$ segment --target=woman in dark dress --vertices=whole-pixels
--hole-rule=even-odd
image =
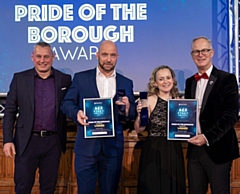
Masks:
[[[147,129],[149,134],[144,143],[141,154],[139,166],[138,188],[137,193],[140,194],[186,194],[184,163],[181,142],[174,140],[167,140],[167,107],[168,99],[178,98],[178,94],[177,83],[175,79],[175,75],[173,70],[167,66],[160,66],[153,70],[150,80],[148,84],[148,103],[149,121]],[[143,131],[147,127],[140,127],[140,113],[143,106],[139,100],[137,108],[138,115],[135,121],[134,126],[137,133]]]

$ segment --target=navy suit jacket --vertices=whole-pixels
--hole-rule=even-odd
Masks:
[[[84,138],[84,127],[78,123],[77,118],[77,114],[79,110],[83,110],[83,98],[99,98],[100,96],[97,89],[96,80],[96,69],[92,69],[82,72],[76,73],[73,79],[73,82],[66,95],[62,103],[61,109],[68,117],[78,124],[78,130],[75,144],[74,149],[75,153],[85,156],[96,156],[102,150],[105,155],[110,157],[119,155],[123,154],[123,145],[124,141],[123,136],[123,124],[118,121],[118,112],[117,105],[115,105],[116,95],[113,99],[114,107],[114,117],[115,133],[115,137],[99,138]],[[120,89],[124,89],[126,95],[129,99],[130,107],[128,119],[133,121],[135,118],[135,107],[133,91],[133,84],[131,80],[117,73],[116,76],[116,90]]]
[[[3,120],[3,143],[14,142],[15,144],[16,153],[20,155],[23,153],[26,148],[32,133],[34,122],[34,85],[35,69],[34,68],[19,73],[15,73],[10,85],[10,89],[7,95],[5,108]],[[56,126],[58,131],[58,135],[60,142],[62,151],[65,152],[66,148],[66,118],[60,109],[60,105],[67,91],[71,84],[71,76],[63,73],[53,68],[52,69],[53,73],[55,82],[56,100]],[[16,117],[17,113],[20,114]],[[15,132],[13,131],[15,127]]]
[[[234,126],[238,119],[238,87],[235,75],[219,70],[213,66],[213,68],[208,82],[206,88],[203,99],[201,111],[200,110],[199,120],[202,132],[205,136],[209,142],[209,146],[205,145],[204,146],[205,149],[210,158],[216,163],[224,163],[230,161],[239,157],[239,152],[238,143],[235,131]],[[197,82],[194,78],[194,75],[186,80],[185,97],[187,99],[194,99],[195,95]],[[188,144],[188,156],[191,154],[192,144]]]

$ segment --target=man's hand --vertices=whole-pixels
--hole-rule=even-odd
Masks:
[[[14,144],[11,142],[9,143],[5,143],[3,147],[3,151],[7,157],[14,158],[14,157],[16,153]]]
[[[85,116],[82,110],[79,110],[77,114],[77,120],[80,124],[86,126],[90,124],[85,121],[89,118],[86,116]]]
[[[116,101],[116,104],[119,105],[125,105],[125,112],[127,117],[129,113],[130,105],[129,100],[127,96],[123,96],[125,97],[122,97],[122,101]]]
[[[202,134],[198,135],[197,135],[189,139],[188,142],[198,146],[201,146],[207,143],[206,139],[205,138]]]

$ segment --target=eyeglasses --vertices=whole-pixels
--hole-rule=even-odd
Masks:
[[[203,55],[207,55],[208,54],[210,50],[213,50],[211,49],[204,49],[200,50],[195,50],[191,51],[191,54],[195,56],[198,56],[201,52],[202,54]]]

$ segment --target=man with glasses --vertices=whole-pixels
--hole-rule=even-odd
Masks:
[[[188,160],[188,169],[189,191],[190,194],[206,194],[209,182],[212,193],[223,194],[230,194],[230,173],[233,160],[239,157],[239,152],[238,143],[235,131],[234,126],[238,119],[238,87],[235,75],[223,71],[216,68],[212,63],[212,58],[214,54],[212,47],[211,41],[205,37],[198,37],[192,40],[192,47],[191,56],[199,72],[186,80],[185,97],[187,99],[198,99],[198,103],[199,117],[197,125],[197,135],[189,140],[188,150],[187,154]]]

